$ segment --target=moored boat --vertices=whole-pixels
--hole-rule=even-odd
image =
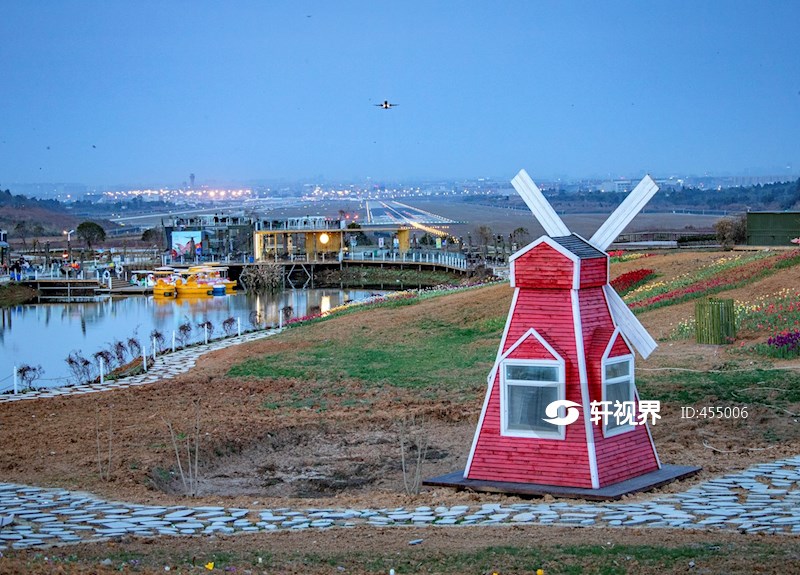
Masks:
[[[205,266],[196,266],[188,269],[185,276],[176,280],[175,284],[178,297],[213,295],[214,286],[219,285],[223,285],[219,275],[215,274],[214,270]]]

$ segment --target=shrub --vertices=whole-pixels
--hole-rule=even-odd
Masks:
[[[265,325],[266,321],[264,317],[260,312],[254,310],[249,313],[249,322],[253,329],[262,329]]]
[[[23,390],[33,389],[35,380],[39,378],[43,375],[44,371],[41,365],[34,366],[23,364],[17,368],[17,374],[22,384]]]
[[[92,362],[86,358],[78,351],[72,351],[65,360],[67,363],[69,368],[76,380],[79,384],[90,380],[92,375]]]
[[[724,249],[729,250],[733,248],[736,244],[745,243],[747,233],[746,222],[746,215],[743,214],[737,217],[730,217],[721,219],[714,224],[714,229],[716,233],[716,239]]]
[[[186,321],[178,326],[176,337],[181,347],[185,347],[188,343],[192,332],[192,326],[190,322]]]
[[[104,370],[106,374],[112,369],[112,365],[114,357],[110,351],[106,350],[101,350],[94,353],[92,356],[95,361],[95,363],[99,365],[100,360],[102,360],[104,364]]]
[[[125,364],[127,349],[125,345],[122,341],[116,340],[111,345],[111,351],[116,359],[117,365],[121,366]]]
[[[150,334],[151,341],[153,341],[157,351],[161,352],[164,348],[165,339],[163,333],[156,329],[153,329]]]
[[[138,358],[142,352],[142,348],[140,343],[136,337],[131,337],[127,339],[127,346],[132,358]]]
[[[211,340],[214,332],[215,327],[210,320],[206,319],[206,320],[197,324],[197,327],[201,330],[206,329],[207,331],[208,339]]]
[[[223,330],[226,336],[231,336],[234,332],[237,322],[236,318],[231,316],[224,320],[222,324]]]

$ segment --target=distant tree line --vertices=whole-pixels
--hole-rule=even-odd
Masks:
[[[793,210],[800,210],[800,178],[795,181],[740,187],[725,188],[721,190],[690,187],[662,191],[654,196],[647,206],[649,210],[655,209],[672,210],[679,209],[745,211],[774,210],[778,211]],[[602,192],[598,190],[592,191],[570,192],[562,191],[554,192],[545,190],[544,194],[556,210],[572,209],[607,211],[620,204],[628,194],[624,192]],[[503,206],[525,208],[523,201],[514,192],[507,195],[493,196],[474,196],[464,200],[480,203],[490,203],[499,207]]]
[[[45,199],[29,198],[23,195],[13,195],[9,189],[0,192],[0,207],[10,207],[19,208],[38,207],[51,210],[57,210],[62,208],[62,204],[58,200],[50,199]]]
[[[104,213],[124,210],[137,211],[145,209],[156,209],[169,206],[170,202],[160,201],[145,201],[139,197],[126,201],[99,204],[89,200],[84,200],[68,203],[64,203],[55,199],[43,199],[32,197],[28,197],[22,194],[12,194],[10,189],[2,190],[0,187],[0,207],[25,208],[31,208],[35,207],[55,211],[62,211],[67,210],[76,215],[81,214]]]

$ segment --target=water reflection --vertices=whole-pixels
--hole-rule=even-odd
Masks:
[[[42,365],[45,373],[37,385],[64,385],[72,377],[65,360],[71,352],[78,351],[87,357],[100,350],[109,348],[113,342],[134,337],[140,340],[149,340],[153,329],[160,331],[167,342],[171,342],[172,335],[183,323],[193,325],[192,341],[202,341],[203,333],[196,325],[208,321],[213,324],[215,337],[222,335],[224,319],[235,317],[244,330],[251,329],[256,319],[267,324],[278,324],[280,316],[297,317],[328,310],[350,300],[364,299],[374,292],[358,290],[316,289],[312,290],[289,290],[276,294],[249,294],[239,293],[222,297],[182,298],[171,300],[154,299],[150,296],[139,296],[116,299],[109,298],[97,302],[32,304],[0,309],[0,391],[6,387],[14,365]]]

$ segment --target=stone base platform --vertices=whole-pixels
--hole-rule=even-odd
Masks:
[[[539,484],[464,479],[462,470],[422,481],[424,486],[450,487],[459,490],[529,496],[550,496],[598,501],[618,500],[625,495],[652,490],[665,484],[697,474],[701,467],[670,465],[663,465],[661,469],[627,480],[597,489],[581,488]]]

